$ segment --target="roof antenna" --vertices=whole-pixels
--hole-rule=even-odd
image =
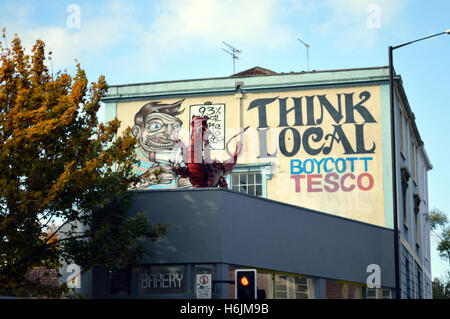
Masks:
[[[304,42],[299,38],[298,37],[298,41],[299,41],[306,47],[307,51],[307,69],[308,73],[310,71],[309,64],[309,49],[311,45],[308,44]]]
[[[222,42],[222,43],[229,47],[231,51],[231,52],[225,49],[222,49],[226,52],[231,55],[231,56],[233,60],[233,76],[235,73],[235,60],[240,58],[235,54],[240,54],[241,52],[241,51],[228,44],[223,41]]]

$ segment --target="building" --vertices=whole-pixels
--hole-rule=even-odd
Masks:
[[[176,229],[186,229],[167,239],[178,244],[155,246],[157,258],[147,264],[145,272],[113,274],[98,269],[88,274],[88,293],[94,297],[118,296],[114,292],[123,292],[126,296],[152,298],[195,297],[196,275],[211,274],[215,285],[212,298],[230,298],[229,272],[237,267],[258,268],[258,278],[268,298],[391,298],[395,286],[393,190],[397,189],[397,208],[400,237],[399,254],[402,298],[431,298],[431,274],[429,240],[427,173],[432,167],[426,153],[399,75],[395,75],[395,108],[397,185],[393,185],[389,91],[389,69],[385,67],[292,73],[278,73],[258,67],[228,77],[119,85],[110,87],[104,100],[107,120],[120,119],[122,131],[129,125],[140,143],[137,153],[141,163],[136,169],[144,175],[138,188],[139,198],[134,209],[146,209],[152,218],[168,216],[177,221]],[[243,145],[233,172],[225,177],[231,191],[192,189],[188,178],[181,178],[171,170],[170,164],[184,165],[187,145],[191,134],[190,123],[194,115],[207,116],[210,130],[208,150],[210,157],[222,162],[228,160],[238,141]],[[372,264],[378,266],[381,273],[381,289],[366,287]],[[183,245],[192,235],[186,230],[193,230],[202,223],[198,216],[205,218],[204,227],[196,232],[205,237],[191,241],[199,247],[187,247]],[[245,232],[222,226],[238,224],[241,219],[251,228]],[[231,215],[212,199],[234,203]],[[289,244],[292,249],[291,256],[277,254],[277,248]],[[256,242],[245,243],[244,236],[251,238],[260,237],[266,249],[259,248]],[[297,224],[305,232],[297,237],[290,233]],[[172,292],[162,294],[161,285],[174,284]],[[152,205],[159,209],[168,203],[169,209],[163,209],[164,215],[151,210]],[[186,280],[183,287],[174,285],[182,273]],[[270,234],[268,220],[272,221],[278,236]],[[245,258],[240,248],[253,252],[252,258]],[[211,220],[211,210],[216,211],[221,220]],[[285,218],[286,234],[277,218]],[[250,207],[260,207],[261,219]],[[178,253],[180,249],[191,252],[189,256]],[[157,169],[163,169],[163,174],[152,174]],[[211,254],[197,254],[199,248]],[[296,251],[310,258],[298,258]],[[232,237],[241,238],[242,242],[233,242]],[[148,288],[151,283],[157,285],[154,290]],[[193,217],[192,221],[185,218],[186,214]]]

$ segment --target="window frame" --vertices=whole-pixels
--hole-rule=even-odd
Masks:
[[[404,115],[402,110],[400,107],[399,112],[399,124],[400,150],[401,155],[402,153],[403,158],[405,158],[405,143],[404,124]]]
[[[110,296],[123,297],[132,295],[132,272],[131,267],[126,267],[126,268],[114,270],[107,270],[107,294]],[[114,281],[118,279],[118,277],[125,277],[125,281],[127,282],[127,286],[117,285]],[[113,289],[118,289],[118,291],[112,292]],[[119,289],[123,289],[121,291]]]
[[[241,192],[241,188],[246,188],[244,193],[255,196],[262,196],[262,173],[255,171],[249,172],[233,172],[231,178],[230,189]],[[238,181],[237,186],[233,181],[236,175]],[[244,175],[246,180],[244,184],[242,182],[242,178]],[[248,181],[250,176],[252,176],[252,182]],[[259,176],[259,183],[258,180],[258,174]],[[249,190],[252,189],[252,192]],[[233,188],[237,187],[237,189]]]
[[[261,173],[261,177],[262,195],[257,197],[267,198],[267,181],[272,178],[272,173],[271,171],[272,163],[265,163],[243,164],[237,164],[231,173],[226,176],[226,179],[229,189],[232,189],[232,175],[240,173]],[[258,196],[256,195],[250,195],[253,196]],[[247,194],[249,193],[244,193]]]
[[[417,146],[414,140],[413,136],[412,135],[411,142],[411,168],[412,172],[411,176],[413,181],[417,186]]]

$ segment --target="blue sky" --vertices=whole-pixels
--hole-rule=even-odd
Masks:
[[[29,49],[37,38],[41,38],[52,52],[54,70],[65,69],[72,73],[76,57],[92,82],[103,74],[109,84],[118,84],[226,76],[232,74],[232,59],[223,51],[222,40],[243,51],[236,63],[236,73],[257,65],[277,72],[306,71],[306,49],[296,39],[300,37],[310,45],[310,70],[322,70],[381,66],[388,65],[388,47],[450,29],[450,1],[384,0],[233,0],[93,1],[60,0],[18,1],[3,0],[0,4],[0,27],[6,27],[9,40],[16,32]],[[434,167],[429,174],[429,202],[431,208],[438,208],[450,215],[449,189],[450,173],[446,163],[450,156],[449,126],[450,116],[450,35],[443,35],[394,51],[394,63],[397,73],[401,74],[406,92],[429,157]],[[440,277],[448,266],[435,254],[435,240],[432,240],[432,275]]]

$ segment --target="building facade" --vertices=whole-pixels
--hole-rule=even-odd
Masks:
[[[399,252],[402,298],[431,298],[431,275],[429,239],[427,173],[432,167],[426,153],[399,75],[395,77],[395,118],[397,186],[392,181],[391,120],[389,98],[389,71],[388,67],[293,73],[277,73],[257,67],[229,77],[120,85],[110,87],[104,100],[106,121],[118,118],[121,122],[121,130],[131,126],[133,134],[140,142],[136,151],[141,163],[135,169],[143,176],[136,190],[161,194],[161,190],[187,191],[192,188],[189,178],[183,178],[174,173],[173,165],[184,166],[187,160],[186,154],[192,132],[191,121],[193,116],[207,116],[209,131],[207,147],[199,161],[232,162],[232,154],[242,143],[242,148],[232,173],[225,177],[230,190],[302,208],[314,214],[321,212],[347,220],[353,220],[391,233],[393,246],[393,189],[397,189],[397,209],[400,238]],[[327,297],[386,298],[392,296],[393,282],[386,281],[383,289],[369,289],[361,276],[352,280],[350,276],[333,277],[330,273],[299,272],[287,270],[286,265],[265,267],[261,265],[237,263],[239,267],[258,267],[258,279],[266,289],[266,297]],[[180,265],[173,259],[169,265],[156,262],[152,273],[158,273],[158,267],[178,267],[171,273],[190,272],[190,286],[197,271],[208,271],[210,266],[198,266],[195,260]],[[214,267],[216,274],[230,271],[234,266],[219,258]],[[392,265],[388,263],[381,270],[381,278],[392,278]],[[338,262],[341,268],[351,263],[352,255],[345,259],[327,260],[331,263]],[[327,232],[316,224],[317,232]],[[342,282],[351,283],[343,291]],[[223,291],[215,297],[227,297]],[[191,227],[187,222],[179,227]]]
[[[380,280],[380,288],[372,291],[390,296],[391,289],[394,285],[392,231],[386,228],[274,201],[221,188],[195,188],[191,189],[147,190],[138,191],[130,211],[146,213],[152,220],[170,224],[167,236],[154,243],[147,243],[153,255],[143,260],[139,269],[127,269],[118,272],[96,269],[90,275],[91,297],[96,298],[203,298],[234,298],[234,270],[244,268],[257,268],[258,287],[266,298],[288,299],[329,298],[360,298],[366,291],[366,281],[371,272],[367,272],[368,266],[376,264],[383,270]],[[209,277],[208,282],[200,288],[201,276]]]

